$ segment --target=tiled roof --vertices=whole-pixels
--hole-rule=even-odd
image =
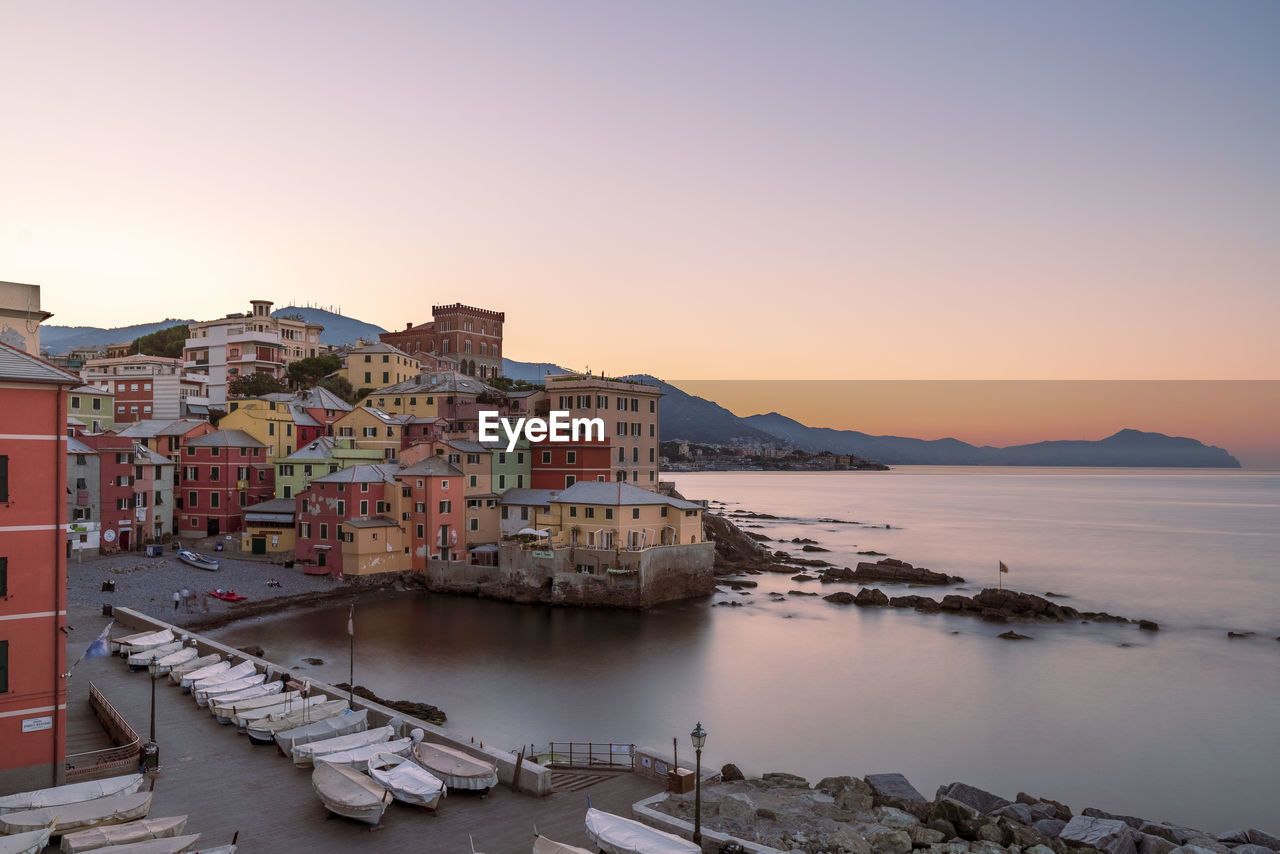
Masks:
[[[385,353],[403,356],[410,359],[414,358],[398,348],[384,342],[379,341],[375,343],[361,347],[354,348],[350,351],[351,355],[369,353]]]
[[[442,456],[432,456],[402,468],[398,473],[403,476],[462,476],[463,472]]]
[[[384,482],[394,483],[393,475],[398,471],[398,466],[375,464],[357,464],[315,479],[311,482],[340,483]]]
[[[387,516],[380,515],[366,518],[360,517],[348,519],[343,522],[344,526],[356,528],[376,528],[395,527],[399,524]]]
[[[289,498],[277,498],[258,503],[244,508],[246,513],[254,512],[259,513],[294,513],[296,510],[296,504],[295,499]]]
[[[84,384],[81,378],[48,362],[0,341],[0,380],[78,386]]]
[[[326,460],[331,459],[334,442],[333,438],[325,436],[314,440],[283,459],[284,462],[315,460]]]
[[[555,503],[590,504],[613,506],[650,505],[664,504],[683,510],[704,509],[699,504],[669,497],[628,484],[592,481],[577,483],[561,491],[551,500]]]
[[[523,505],[546,506],[557,494],[556,490],[521,488],[511,488],[502,493],[502,503],[512,505]]]
[[[68,437],[67,442],[67,450],[69,454],[80,454],[84,455],[93,454],[97,455],[98,451],[73,437]]]
[[[189,447],[252,447],[263,448],[267,446],[243,431],[236,429],[219,430],[191,440],[185,444]]]

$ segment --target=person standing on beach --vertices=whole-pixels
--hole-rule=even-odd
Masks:
[[[179,608],[180,598],[180,592],[175,590],[172,597],[173,601],[173,609],[176,614]]]
[[[181,591],[181,597],[184,608],[188,613],[192,610],[191,603],[191,591],[185,587]]]

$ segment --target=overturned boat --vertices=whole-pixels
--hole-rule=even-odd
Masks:
[[[64,854],[77,854],[106,846],[127,844],[155,839],[175,837],[181,834],[189,816],[182,815],[171,817],[139,819],[128,823],[98,827],[67,834],[62,837],[61,850]]]
[[[130,774],[115,777],[23,792],[0,797],[0,815],[13,812],[72,804],[118,794],[132,794],[140,789],[143,779],[142,774]]]
[[[7,836],[0,836],[0,854],[39,854],[45,847],[54,829],[52,822],[48,827],[39,830],[35,830]]]
[[[172,681],[178,684],[184,689],[184,693],[189,691],[190,687],[193,682],[201,680],[230,669],[231,665],[229,661],[219,659],[203,667],[195,669],[188,669],[180,673],[171,670],[170,676]]]
[[[139,634],[127,636],[111,642],[112,646],[124,657],[174,642],[176,638],[171,628]]]
[[[278,716],[271,715],[249,724],[246,729],[251,742],[256,745],[272,745],[276,734],[343,714],[349,707],[348,700],[328,700]]]
[[[656,829],[637,821],[588,807],[585,822],[586,834],[598,849],[606,854],[701,854],[701,846],[682,838]]]
[[[421,766],[444,782],[449,788],[485,792],[498,783],[497,768],[495,764],[475,757],[458,749],[436,743],[422,742],[412,747],[412,756]]]
[[[206,692],[209,688],[244,678],[256,673],[256,667],[252,662],[246,661],[199,679],[193,679],[188,686],[184,677],[184,693],[192,693],[194,697],[200,692]]]
[[[306,697],[300,697],[298,692],[289,692],[272,699],[277,702],[261,705],[254,705],[252,701],[231,715],[238,732],[245,732],[250,725],[273,716],[278,718],[297,710],[316,706],[329,701],[328,697],[322,694]]]
[[[41,829],[54,824],[53,835],[60,835],[71,831],[108,824],[117,824],[145,817],[149,810],[152,797],[151,792],[137,792],[130,794],[117,794],[82,802],[9,813],[0,816],[0,833],[13,834]]]
[[[193,693],[198,707],[206,707],[217,698],[258,686],[265,681],[266,674],[262,672],[256,672],[241,677],[219,682],[201,688],[197,686]]]
[[[161,657],[182,650],[184,645],[183,640],[176,640],[154,647],[129,654],[127,660],[130,671],[136,671],[148,668],[151,663]]]
[[[212,653],[183,663],[172,665],[167,673],[174,684],[180,684],[184,675],[204,669],[221,661],[221,656]]]
[[[189,835],[157,838],[129,843],[109,845],[95,850],[103,854],[178,854],[191,850],[201,836],[197,833]]]
[[[432,811],[437,808],[440,798],[446,795],[445,783],[409,758],[394,753],[380,752],[369,759],[367,770],[370,776],[389,791],[395,799],[404,803],[421,806]]]
[[[163,675],[169,673],[173,668],[196,660],[199,654],[196,647],[190,646],[176,651],[155,660],[148,665],[149,671],[154,675]]]
[[[315,758],[322,758],[326,754],[373,745],[379,745],[390,741],[395,731],[390,725],[358,732],[298,744],[293,747],[291,753],[294,764],[300,767],[311,767]]]
[[[323,754],[317,757],[312,761],[324,761],[329,763],[347,766],[359,771],[367,771],[369,762],[380,753],[385,753],[403,756],[407,756],[415,743],[412,738],[406,737],[391,741]]]
[[[216,698],[210,704],[210,711],[220,724],[230,724],[237,713],[275,705],[283,705],[300,699],[301,693],[297,691],[286,692],[282,690],[284,683],[280,681],[274,681],[256,687],[262,692],[251,694],[241,691],[242,696],[225,696]]]
[[[393,799],[392,794],[374,780],[358,771],[344,766],[330,764],[322,760],[317,763],[312,775],[312,787],[330,813],[376,826]]]
[[[364,732],[368,727],[368,712],[364,709],[357,711],[346,709],[340,713],[323,719],[316,720],[287,730],[276,731],[274,739],[283,756],[291,756],[294,748],[313,742]]]
[[[535,839],[531,854],[595,854],[585,849],[557,842],[540,835],[535,832]]]

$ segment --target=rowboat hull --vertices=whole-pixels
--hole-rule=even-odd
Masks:
[[[372,825],[378,824],[392,800],[391,794],[372,779],[353,769],[333,765],[320,761],[312,774],[313,789],[330,813]]]
[[[43,829],[30,831],[10,836],[0,837],[0,854],[37,854],[44,849],[53,831],[53,827],[47,827]]]
[[[152,792],[139,792],[131,794],[113,795],[79,803],[21,811],[0,815],[0,833],[13,834],[45,828],[56,821],[52,835],[60,835],[76,830],[104,825],[122,823],[145,817],[150,809]]]
[[[374,756],[368,763],[368,772],[372,778],[391,792],[395,800],[422,807],[434,812],[446,791],[445,783],[411,760],[399,755],[383,752]]]
[[[498,783],[496,765],[477,758],[457,749],[436,743],[422,742],[413,747],[412,756],[418,763],[452,789],[485,792]]]
[[[77,854],[111,845],[120,845],[156,839],[175,837],[181,834],[187,822],[187,815],[171,817],[142,819],[128,823],[94,828],[64,835],[61,844],[62,854]]]
[[[208,571],[216,571],[221,567],[218,561],[205,555],[186,550],[180,550],[177,557],[184,563],[195,568]]]
[[[21,811],[79,803],[118,794],[132,794],[140,789],[143,778],[141,774],[130,774],[110,778],[36,790],[0,797],[0,815]]]

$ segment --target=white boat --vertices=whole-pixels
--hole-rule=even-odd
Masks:
[[[128,654],[127,662],[131,671],[140,670],[148,666],[156,659],[183,649],[183,641],[179,640],[174,641],[144,650]]]
[[[274,735],[274,739],[281,752],[286,756],[291,756],[292,750],[296,747],[317,741],[363,732],[368,729],[367,710],[352,711],[348,709],[341,713],[327,718],[310,722],[285,730],[277,731]]]
[[[104,826],[62,835],[61,848],[62,854],[77,854],[110,845],[117,845],[154,839],[174,837],[180,835],[186,824],[188,816],[181,816],[158,818],[147,818],[122,824]]]
[[[211,687],[243,678],[256,672],[256,667],[252,662],[246,661],[200,679],[193,679],[188,685],[184,677],[184,693],[190,693],[195,694],[201,691],[206,691]]]
[[[199,707],[206,707],[216,698],[227,695],[234,694],[246,689],[258,686],[265,681],[266,673],[258,672],[200,689],[192,692]]]
[[[277,716],[271,715],[251,723],[245,728],[252,744],[259,745],[273,744],[275,734],[341,714],[347,710],[349,705],[347,700],[327,700],[322,702]]]
[[[334,764],[347,766],[359,771],[367,771],[369,762],[380,753],[385,753],[402,756],[407,756],[415,743],[411,738],[406,737],[386,742],[340,751],[325,754],[315,757],[313,761],[323,761]]]
[[[135,635],[122,638],[115,642],[121,655],[125,656],[173,642],[176,638],[171,629],[164,629],[139,635]]]
[[[218,697],[210,704],[210,711],[220,724],[229,724],[238,712],[245,712],[264,707],[296,701],[302,696],[300,691],[283,692],[283,681],[275,681],[255,687],[262,690],[260,694],[246,694],[240,697]]]
[[[42,829],[29,831],[9,836],[0,836],[0,854],[39,854],[45,847],[54,829],[53,823]]]
[[[284,687],[282,682],[278,680],[271,682],[261,682],[231,693],[219,694],[209,698],[209,710],[215,717],[219,717],[216,709],[220,706],[224,706],[228,711],[238,703],[245,703],[251,700],[279,695]],[[231,716],[223,714],[220,718],[219,723],[229,723]]]
[[[141,773],[120,776],[18,793],[0,797],[0,815],[13,812],[82,802],[117,794],[130,794],[138,791],[143,780]]]
[[[391,753],[381,752],[374,755],[368,762],[367,772],[376,781],[390,791],[395,799],[405,803],[422,806],[434,812],[440,800],[445,794],[446,788],[443,782],[409,758]]]
[[[327,696],[320,694],[303,698],[299,696],[300,692],[286,692],[273,700],[277,702],[261,705],[255,705],[249,708],[239,709],[232,715],[232,720],[239,732],[245,732],[248,726],[272,716],[280,717],[298,709],[317,706],[330,700]]]
[[[392,800],[392,794],[369,777],[353,769],[343,766],[330,764],[322,760],[317,763],[312,775],[312,785],[314,790],[331,813],[376,826]]]
[[[195,661],[199,655],[197,647],[190,646],[171,653],[150,663],[148,668],[152,674],[159,675],[167,674],[176,666]]]
[[[422,742],[415,745],[412,750],[413,757],[420,765],[444,782],[450,788],[464,790],[486,791],[498,783],[497,768],[495,764],[475,757],[460,750],[435,743]]]
[[[582,848],[557,842],[535,833],[535,839],[532,850],[532,854],[595,854],[595,853]]]
[[[192,683],[230,669],[231,665],[229,661],[220,659],[208,665],[197,669],[192,669],[177,675],[171,672],[171,680],[178,684],[187,692]]]
[[[105,846],[94,850],[100,854],[178,854],[193,850],[192,848],[200,838],[200,833],[188,835],[152,839],[135,842]]]
[[[680,837],[656,829],[637,821],[597,810],[589,807],[586,812],[585,827],[587,835],[599,850],[608,854],[701,854],[701,847]]]
[[[294,764],[300,767],[307,767],[313,765],[313,759],[324,754],[389,742],[394,734],[394,728],[389,725],[377,728],[299,744],[293,747],[291,753]]]
[[[191,854],[236,854],[238,846],[235,844],[229,844],[227,845],[219,846],[212,848],[204,848],[192,850]]]
[[[180,684],[181,680],[184,675],[198,671],[220,662],[222,657],[212,653],[195,659],[190,660],[182,664],[174,665],[169,669],[169,677],[174,684]]]
[[[109,651],[112,653],[119,653],[121,648],[129,645],[136,641],[156,633],[154,629],[117,637],[109,639]]]
[[[178,551],[177,556],[183,562],[195,568],[210,571],[217,571],[220,567],[220,562],[211,557],[189,550],[184,549]]]
[[[138,792],[130,794],[118,794],[82,802],[9,813],[0,816],[0,833],[13,834],[45,828],[54,823],[53,835],[60,835],[72,831],[105,824],[117,824],[144,817],[148,813],[152,797],[152,792]]]

